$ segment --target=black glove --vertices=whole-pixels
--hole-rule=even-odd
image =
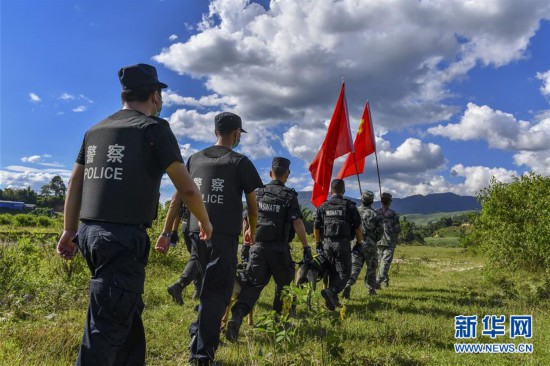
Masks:
[[[247,262],[249,261],[250,251],[250,246],[248,245],[243,244],[241,252],[241,262]]]
[[[304,263],[311,262],[313,259],[311,248],[312,247],[308,246],[303,248],[303,261]]]
[[[356,255],[359,255],[361,250],[362,244],[361,242],[356,242],[356,243],[352,249],[352,253]]]
[[[179,237],[176,231],[171,232],[170,241],[171,246],[176,246],[176,244],[179,240]]]
[[[317,242],[316,245],[316,251],[319,255],[320,254],[324,253],[323,245],[322,242]]]

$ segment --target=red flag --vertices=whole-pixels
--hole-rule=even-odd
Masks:
[[[352,146],[347,109],[347,105],[345,97],[345,83],[342,83],[340,94],[331,119],[325,139],[318,153],[309,168],[314,184],[311,201],[316,208],[327,199],[329,189],[335,159],[353,150]]]
[[[369,155],[375,152],[375,142],[368,101],[367,100],[354,143],[354,151],[349,154],[345,162],[336,177],[342,179],[349,176],[363,173],[365,164],[365,158]]]

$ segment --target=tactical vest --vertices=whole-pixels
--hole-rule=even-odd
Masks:
[[[371,244],[375,244],[380,239],[381,233],[377,233],[378,227],[377,227],[381,220],[381,218],[375,210],[369,207],[360,206],[358,209],[360,213],[361,217],[362,229],[364,237],[364,240],[368,240]]]
[[[242,196],[243,192],[238,173],[237,165],[239,161],[244,155],[231,151],[220,157],[210,157],[205,154],[204,150],[192,155],[189,160],[190,174],[201,193],[203,201],[214,229],[214,234],[229,235],[240,235],[242,227]],[[198,220],[194,215],[191,215],[189,229],[192,232],[199,232]]]
[[[272,184],[268,184],[265,188],[261,188],[257,189],[258,220],[257,223],[255,237],[257,242],[271,242],[288,243],[290,227],[290,223],[286,220],[289,206],[291,201],[294,196],[294,191],[286,187]]]
[[[80,218],[85,219],[127,224],[143,224],[149,226],[156,216],[159,197],[159,191],[160,183],[163,172],[159,169],[155,172],[150,168],[152,156],[146,143],[144,134],[147,127],[158,122],[135,111],[129,118],[121,119],[108,118],[93,127],[86,133],[84,145],[85,149],[85,158],[82,200]]]
[[[348,206],[346,200],[342,199],[335,202],[333,200],[327,201],[324,208],[323,229],[323,236],[330,238],[352,238],[350,224],[346,220],[347,208]]]

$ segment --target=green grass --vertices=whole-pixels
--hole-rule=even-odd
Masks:
[[[391,287],[381,290],[377,296],[368,296],[361,280],[353,287],[351,300],[345,302],[344,320],[340,319],[340,314],[321,310],[315,314],[324,318],[319,322],[309,320],[316,316],[300,305],[297,318],[291,321],[300,326],[294,339],[296,347],[282,345],[282,351],[267,335],[256,332],[244,323],[238,344],[229,344],[223,338],[216,357],[225,365],[515,365],[550,365],[550,306],[547,295],[540,295],[540,280],[524,274],[486,272],[484,260],[462,248],[421,246],[398,246],[391,272]],[[52,292],[48,285],[30,301],[21,300],[22,292],[13,293],[11,298],[0,303],[0,365],[73,365],[78,351],[86,313],[87,283],[77,277],[70,281],[63,280],[62,273],[52,270],[60,265],[48,258],[49,254],[37,254],[41,259],[39,265],[44,267],[40,273],[42,279],[65,286],[70,297],[45,305],[41,301]],[[165,287],[177,278],[184,263],[183,245],[165,257],[152,252],[147,273],[144,319],[147,341],[147,365],[185,365],[188,357],[188,326],[195,316],[193,309],[196,303],[190,300],[191,288],[187,288],[186,301],[183,307],[170,302]],[[483,315],[532,314],[534,321],[532,340],[512,339],[505,335],[494,340],[484,336],[468,342],[491,343],[533,343],[534,354],[454,354],[454,315],[477,315],[480,323]],[[256,321],[270,309],[274,288],[271,282],[262,294],[255,310]],[[302,255],[295,244],[295,260]],[[53,246],[47,246],[48,253],[53,254]],[[314,299],[314,305],[320,300],[318,294]],[[39,280],[31,278],[29,284]],[[34,272],[25,274],[32,278]]]
[[[425,238],[424,238],[426,245],[430,246],[443,247],[459,247],[460,245],[460,238],[458,237],[427,237]]]
[[[458,215],[465,214],[471,212],[477,212],[475,211],[456,211],[454,212],[441,212],[429,214],[411,214],[401,215],[401,217],[406,217],[407,220],[413,222],[418,226],[422,225],[426,225],[430,222],[435,222],[444,217],[453,217]]]

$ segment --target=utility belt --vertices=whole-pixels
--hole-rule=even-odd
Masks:
[[[145,224],[137,224],[119,223],[106,221],[89,219],[81,219],[80,221],[85,224],[90,225],[96,225],[107,224],[123,226],[129,227],[133,227],[141,229],[146,229],[151,227]]]

